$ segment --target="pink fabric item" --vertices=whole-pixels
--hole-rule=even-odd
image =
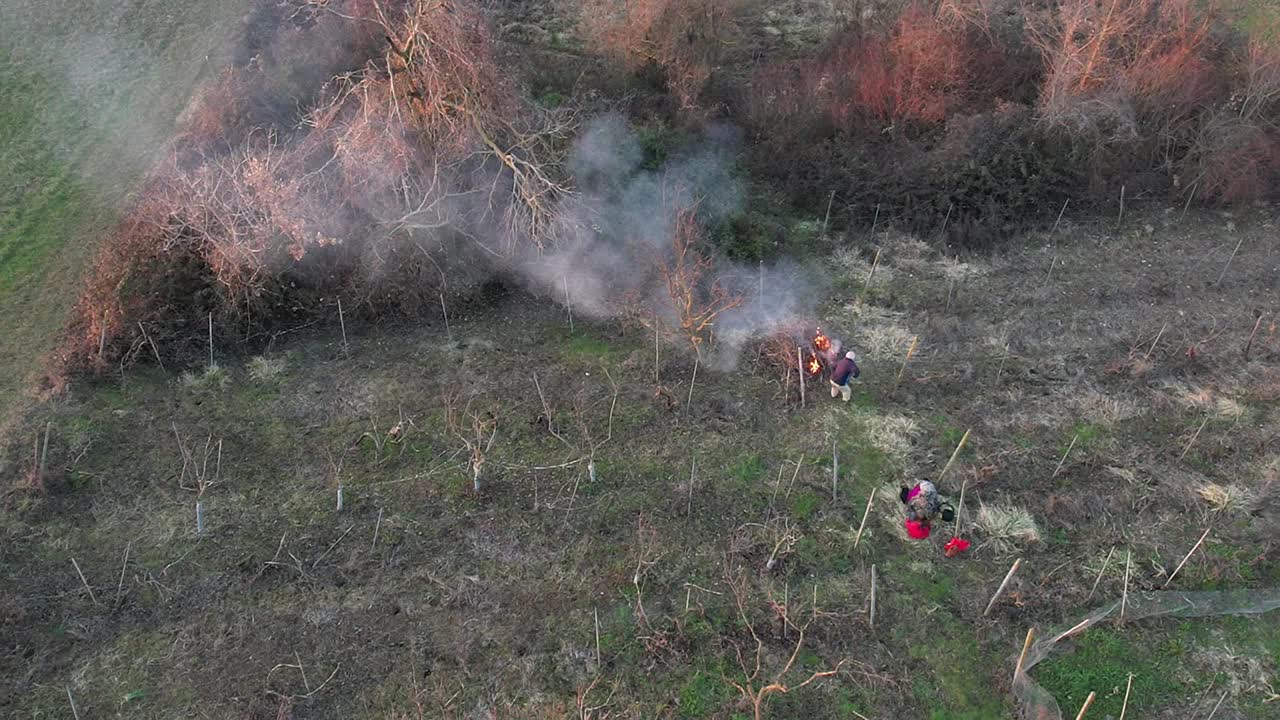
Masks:
[[[931,529],[928,524],[912,519],[907,519],[904,522],[908,534],[911,538],[919,540],[927,539],[930,535]]]
[[[908,502],[916,497],[920,493],[921,489],[919,484],[917,484],[908,492],[907,499]]]

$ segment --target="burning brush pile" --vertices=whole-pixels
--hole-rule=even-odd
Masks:
[[[793,374],[802,373],[804,379],[817,379],[829,375],[831,370],[846,350],[841,340],[825,334],[821,328],[815,328],[811,333],[806,329],[791,328],[779,330],[763,339],[759,352],[759,364],[777,373],[780,379],[789,386]]]

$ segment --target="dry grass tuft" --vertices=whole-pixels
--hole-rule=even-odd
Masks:
[[[1090,388],[1082,392],[1073,392],[1071,396],[1071,402],[1076,408],[1081,416],[1093,424],[1105,426],[1112,426],[1141,415],[1142,411],[1135,402],[1105,394],[1094,388]]]
[[[913,447],[914,438],[919,434],[919,424],[909,417],[887,413],[872,413],[860,416],[861,424],[872,445],[887,455],[900,467],[906,467]]]
[[[1015,543],[1031,543],[1040,542],[1041,532],[1035,520],[1029,511],[1022,507],[980,504],[975,520],[975,525],[979,532],[988,538],[988,542],[1002,552],[1010,551]]]
[[[250,378],[256,382],[262,383],[273,382],[285,372],[286,364],[283,358],[276,356],[259,355],[250,359],[247,368]]]
[[[1252,511],[1258,501],[1257,494],[1248,488],[1236,484],[1224,485],[1213,483],[1205,483],[1196,488],[1196,493],[1216,512],[1229,511],[1235,514],[1246,514]]]

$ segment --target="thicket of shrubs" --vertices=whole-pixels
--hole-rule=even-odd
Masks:
[[[945,230],[951,242],[973,245],[999,238],[1023,224],[1053,217],[1068,197],[1080,203],[1117,203],[1122,189],[1130,199],[1179,196],[1204,202],[1239,203],[1273,197],[1280,168],[1280,92],[1280,51],[1235,29],[1230,15],[1198,0],[1056,0],[1026,4],[1002,0],[949,0],[908,5],[893,23],[856,23],[838,32],[821,52],[764,65],[748,81],[738,106],[755,133],[754,170],[779,181],[796,203],[820,213],[835,190],[837,217],[870,222],[874,212],[927,235]]]
[[[487,277],[494,260],[511,254],[519,243],[540,243],[549,234],[553,205],[562,191],[557,164],[568,121],[525,102],[497,63],[485,16],[464,4],[422,0],[349,2],[296,3],[273,32],[262,31],[264,47],[200,91],[180,121],[180,132],[99,255],[76,305],[62,350],[62,367],[106,367],[156,353],[181,357],[198,353],[208,332],[233,340],[262,336],[321,316],[337,318],[336,300],[343,299],[348,314],[420,311],[424,306],[439,307],[440,291],[463,292]],[[319,77],[326,82],[309,88],[305,81]]]
[[[1120,194],[1236,204],[1274,197],[1280,173],[1280,51],[1234,26],[1232,16],[1198,0],[919,0],[890,11],[890,1],[833,29],[825,45],[804,51],[762,52],[755,4],[747,0],[582,0],[579,26],[589,48],[667,93],[667,121],[680,127],[726,118],[749,129],[748,168],[800,207],[838,223],[887,222],[971,247],[995,240],[1030,222],[1051,221],[1068,198],[1075,205],[1114,203]],[[182,356],[202,348],[209,317],[218,336],[250,339],[336,313],[335,300],[342,297],[348,313],[415,312],[479,281],[512,255],[555,239],[556,207],[571,181],[562,166],[573,129],[569,108],[550,110],[525,100],[517,68],[503,64],[485,12],[462,0],[289,0],[265,4],[236,66],[202,89],[180,121],[180,132],[101,252],[79,300],[63,346],[62,368],[107,367],[155,352]]]

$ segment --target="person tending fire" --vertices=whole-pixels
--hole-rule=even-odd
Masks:
[[[840,396],[844,402],[849,402],[851,395],[850,380],[860,377],[860,370],[856,363],[856,353],[850,349],[835,365],[830,376],[831,392],[831,398]]]

